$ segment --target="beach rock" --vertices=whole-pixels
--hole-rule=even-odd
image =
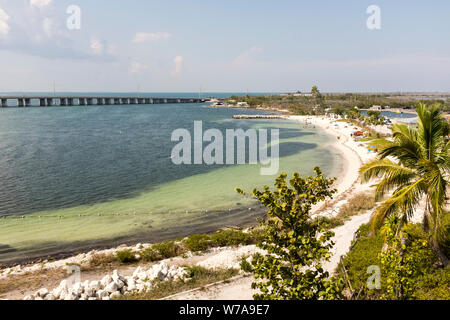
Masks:
[[[50,293],[51,294],[46,295],[45,299],[44,300],[48,301],[52,301],[57,300],[55,296],[54,295]]]
[[[99,299],[95,297],[91,297],[87,300],[92,301],[96,301]]]
[[[29,296],[25,296],[23,300],[32,301],[30,300],[35,300],[35,296],[33,295],[27,295]]]
[[[101,283],[104,288],[110,284],[112,281],[113,283],[113,280],[111,276],[110,275],[106,275],[106,276],[102,278]]]
[[[136,279],[138,277],[138,273],[139,274],[143,271],[141,267],[139,266],[134,272],[132,276],[132,277]]]
[[[102,300],[106,300],[106,301],[110,300],[110,297],[108,296],[104,297],[103,296]]]
[[[111,300],[112,299],[117,299],[121,297],[123,295],[119,292],[115,292],[113,293],[109,296]]]
[[[100,281],[92,281],[90,282],[88,287],[93,290],[97,291],[101,289],[102,289],[102,285]]]
[[[41,289],[37,292],[37,296],[43,298],[45,298],[48,293],[49,295],[49,291],[45,288],[42,289]]]
[[[106,286],[104,290],[105,291],[109,293],[112,293],[118,291],[119,289],[118,285],[114,282],[112,282]]]
[[[79,299],[78,294],[77,296],[74,292],[70,291],[71,292],[68,292],[65,296],[64,300],[69,301],[77,300]]]
[[[102,300],[105,297],[109,297],[110,294],[106,291],[102,290],[98,290],[100,291],[97,291],[96,295],[98,299]]]
[[[118,290],[122,289],[125,285],[125,283],[121,280],[119,279],[116,281],[113,282],[117,285]]]

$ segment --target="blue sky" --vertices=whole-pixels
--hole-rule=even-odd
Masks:
[[[0,91],[52,91],[54,81],[58,91],[118,91],[123,92],[140,90],[150,92],[176,91],[197,92],[201,87],[203,91],[258,91],[280,92],[297,90],[308,91],[315,83],[323,91],[450,91],[450,1],[367,1],[363,0],[325,1],[181,0],[0,0]],[[68,5],[77,5],[81,10],[81,30],[69,30],[65,24],[69,16],[66,12]],[[370,5],[377,5],[381,11],[381,30],[369,30],[365,24],[369,16],[366,11]]]

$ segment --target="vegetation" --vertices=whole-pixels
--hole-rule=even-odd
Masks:
[[[130,250],[128,249],[120,251],[119,250],[116,254],[116,256],[119,262],[124,263],[132,263],[137,261],[135,254]]]
[[[232,100],[246,102],[252,107],[283,109],[287,110],[294,114],[301,115],[324,115],[327,108],[338,114],[343,114],[348,111],[353,110],[357,107],[360,109],[369,109],[375,105],[388,106],[395,109],[411,109],[418,103],[426,103],[438,105],[441,111],[450,112],[450,99],[417,99],[414,97],[406,95],[384,94],[357,94],[353,93],[339,94],[322,94],[316,86],[311,91],[311,95],[306,95],[299,92],[293,94],[277,95],[255,96],[234,96],[229,98],[228,102]]]
[[[377,299],[400,299],[417,300],[440,299],[446,300],[450,299],[450,267],[438,269],[435,268],[436,257],[427,240],[427,234],[423,232],[422,225],[407,225],[402,230],[402,238],[395,237],[398,221],[394,218],[388,221],[381,232],[371,236],[369,224],[361,226],[357,234],[357,239],[351,250],[341,261],[337,269],[340,276],[348,279],[345,287],[349,297],[356,299],[366,299],[370,300]],[[370,266],[379,266],[381,270],[381,289],[368,289],[367,282],[370,275],[368,271]]]
[[[333,228],[344,225],[346,221],[353,216],[358,215],[374,208],[376,203],[373,194],[369,192],[362,192],[349,199],[345,204],[341,206],[337,215],[333,217],[322,217],[318,219],[320,219],[328,224],[330,228]]]
[[[260,293],[253,297],[258,300],[336,299],[341,297],[339,286],[322,267],[321,262],[330,259],[330,250],[334,245],[330,238],[334,235],[321,221],[311,219],[310,214],[311,207],[319,202],[331,197],[337,191],[330,189],[335,180],[325,178],[319,168],[315,168],[316,177],[303,178],[296,172],[288,183],[286,174],[282,174],[275,182],[276,191],[272,192],[267,185],[263,191],[254,190],[252,194],[267,208],[267,219],[259,221],[266,231],[263,243],[258,243],[258,247],[266,251],[266,255],[257,254],[253,256],[251,269],[257,282],[252,284],[252,289],[259,289]],[[245,194],[243,190],[237,189],[238,193]]]
[[[378,208],[372,220],[372,231],[378,230],[386,219],[392,216],[399,217],[397,234],[409,220],[418,206],[422,197],[426,196],[426,204],[424,216],[424,228],[430,233],[434,249],[439,255],[443,263],[447,264],[448,260],[439,248],[439,238],[442,233],[443,210],[447,188],[446,177],[450,170],[449,143],[444,138],[442,134],[444,120],[440,111],[436,106],[430,107],[420,104],[417,109],[419,120],[418,129],[402,124],[396,124],[393,128],[394,141],[380,151],[380,158],[365,164],[361,169],[362,182],[366,182],[376,178],[383,178],[376,188],[376,200],[380,199],[391,190],[395,189],[393,195]]]
[[[130,294],[120,298],[123,300],[155,300],[164,298],[174,294],[202,287],[206,285],[227,280],[239,274],[238,270],[232,269],[216,269],[212,270],[197,266],[193,266],[189,267],[186,267],[190,280],[182,281],[183,280],[161,282],[157,280],[153,283],[154,287],[146,292],[142,293]]]

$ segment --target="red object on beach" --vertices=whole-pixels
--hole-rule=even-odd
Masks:
[[[364,132],[360,131],[355,131],[354,134],[354,136],[358,137],[359,136],[364,136]]]

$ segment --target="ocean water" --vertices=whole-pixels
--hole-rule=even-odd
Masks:
[[[314,127],[305,128],[298,123],[289,121],[232,120],[232,116],[238,114],[260,114],[264,112],[250,110],[209,108],[206,104],[167,104],[163,105],[139,105],[37,108],[0,108],[0,264],[73,252],[89,248],[141,241],[154,241],[199,232],[208,232],[224,226],[253,224],[263,211],[253,198],[242,197],[233,190],[238,186],[248,191],[272,184],[276,176],[261,176],[259,165],[208,166],[204,165],[173,165],[170,152],[176,143],[170,141],[174,129],[183,128],[193,131],[194,121],[203,121],[204,130],[215,127],[223,132],[227,129],[272,128],[280,129],[280,171],[290,173],[297,171],[305,175],[312,174],[314,166],[320,166],[327,175],[337,176],[342,169],[340,154],[330,146],[332,138]]]

